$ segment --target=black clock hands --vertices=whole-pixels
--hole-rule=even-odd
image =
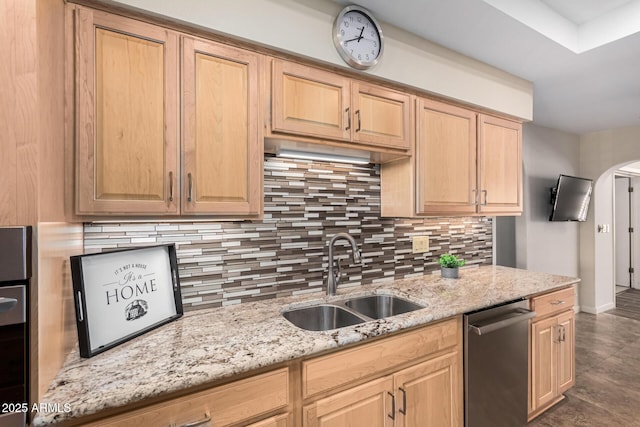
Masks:
[[[364,25],[361,29],[359,36],[355,38],[347,40],[343,43],[347,43],[355,40],[359,43],[360,40],[364,38],[363,37],[362,35],[364,30]]]

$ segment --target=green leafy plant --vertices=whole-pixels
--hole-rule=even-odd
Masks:
[[[441,267],[448,268],[454,268],[462,266],[465,264],[465,260],[461,259],[459,259],[454,255],[448,254],[444,254],[440,256],[439,262],[441,266]]]

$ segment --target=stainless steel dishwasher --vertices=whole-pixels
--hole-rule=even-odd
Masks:
[[[465,314],[464,319],[464,367],[465,389],[465,427],[518,427],[527,424],[528,374],[528,324],[527,320],[535,316],[535,312],[528,310],[528,300],[520,300]]]

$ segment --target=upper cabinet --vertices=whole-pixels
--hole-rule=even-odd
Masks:
[[[461,215],[516,215],[522,213],[522,191],[521,124],[507,120],[478,113],[472,110],[428,99],[418,99],[416,103],[417,117],[416,147],[414,159],[400,160],[381,165],[381,208],[383,216]]]
[[[461,213],[475,213],[476,209],[475,201],[477,192],[476,153],[476,115],[473,111],[420,98],[417,103],[418,128],[416,150],[417,186],[417,214]]]
[[[271,133],[276,134],[284,134],[328,140],[356,143],[355,148],[360,144],[407,151],[411,149],[411,96],[394,90],[343,77],[337,74],[274,58],[272,68],[271,118]]]
[[[77,78],[76,83],[76,212],[81,215],[161,215],[194,214],[256,216],[261,212],[263,148],[260,127],[259,54],[189,37],[181,37],[183,55],[179,54],[179,33],[131,19],[74,5],[76,11],[75,32]]]
[[[76,63],[76,130],[77,146],[76,163],[77,211],[81,214],[121,212],[177,214],[176,182],[178,175],[178,48],[178,33],[122,17],[77,6],[75,23]]]
[[[479,125],[478,134],[479,195],[478,212],[485,214],[508,213],[522,213],[522,129],[521,124],[498,118],[480,114],[478,118]]]
[[[184,166],[182,176],[183,188],[182,213],[205,213],[214,212],[249,215],[260,213],[261,198],[263,150],[258,126],[259,106],[258,98],[259,58],[257,54],[207,41],[182,37],[182,122],[183,136],[182,141]]]

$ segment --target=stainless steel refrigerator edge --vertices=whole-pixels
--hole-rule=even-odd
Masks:
[[[519,300],[464,315],[464,367],[465,389],[465,427],[518,427],[527,424],[528,380],[528,335],[529,319],[535,316],[535,312],[528,310],[528,300]]]

